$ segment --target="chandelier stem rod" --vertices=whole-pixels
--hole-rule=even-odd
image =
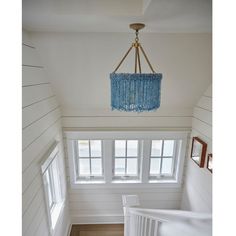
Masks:
[[[149,66],[152,72],[155,73],[155,72],[146,54],[141,45],[140,44],[140,48]]]
[[[139,47],[137,49],[138,63],[139,69],[139,73],[141,73],[141,64],[140,60]]]
[[[114,73],[118,70],[120,66],[123,62],[133,47],[133,44],[128,50],[120,62],[116,68],[113,73]]]
[[[137,51],[137,47],[135,47],[135,73],[137,73],[137,64],[138,56]]]

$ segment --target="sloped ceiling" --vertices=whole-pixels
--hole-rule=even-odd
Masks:
[[[182,109],[192,109],[202,94],[211,83],[211,0],[206,0],[23,0],[23,28],[31,32],[33,40],[40,55],[46,71],[61,105],[64,115],[91,114],[104,114],[106,110],[110,115],[110,92],[109,75],[135,38],[128,25],[134,22],[142,22],[147,25],[140,35],[141,41],[153,65],[157,71],[163,73],[161,109],[156,112],[165,109],[176,115]],[[133,58],[130,56],[121,71],[133,71]],[[149,72],[144,62],[143,71]]]
[[[148,26],[143,32],[198,32],[211,32],[211,0],[23,0],[23,27],[31,31],[41,31],[91,32],[129,32],[128,25],[132,22],[145,22]]]
[[[33,38],[35,42],[46,70],[62,106],[63,111],[70,110],[69,115],[79,110],[96,111],[110,110],[110,87],[109,74],[113,71],[133,40],[134,35],[127,33],[40,33],[33,33]],[[184,108],[192,108],[206,89],[211,84],[211,34],[168,34],[146,33],[140,35],[140,39],[145,50],[155,70],[164,74],[163,75],[161,98],[161,109],[165,108],[174,111]],[[134,72],[134,52],[132,52],[124,62],[118,72]],[[150,74],[150,70],[143,57],[141,59],[142,71]]]

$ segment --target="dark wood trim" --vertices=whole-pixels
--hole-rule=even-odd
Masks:
[[[212,174],[212,169],[209,169],[209,163],[210,157],[212,160],[213,155],[212,157],[212,153],[210,153],[209,155],[208,153],[207,162],[207,168]]]
[[[191,154],[191,158],[200,168],[204,168],[205,158],[206,157],[207,143],[206,143],[199,138],[197,137],[193,137],[192,140]],[[192,157],[193,151],[193,146],[195,141],[200,142],[198,143],[202,144],[202,151],[200,161],[200,163],[196,162]]]

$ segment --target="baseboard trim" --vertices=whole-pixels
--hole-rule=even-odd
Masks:
[[[72,227],[72,224],[69,224],[67,228],[67,232],[66,230],[67,234],[65,235],[70,236],[71,231]]]
[[[72,224],[123,224],[124,222],[124,216],[122,215],[73,215],[72,214],[71,219]]]

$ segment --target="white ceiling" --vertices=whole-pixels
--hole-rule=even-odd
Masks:
[[[32,31],[75,32],[130,32],[128,25],[134,22],[144,22],[147,26],[143,32],[149,32],[194,33],[211,32],[211,0],[23,0],[23,28]]]
[[[92,114],[114,114],[110,109],[110,84],[109,75],[115,68],[124,54],[128,49],[134,38],[133,33],[59,33],[33,32],[31,36],[44,66],[46,75],[50,78],[50,81],[56,94],[64,115]],[[161,97],[161,110],[165,110],[170,111],[170,114],[175,114],[181,110],[193,107],[211,83],[211,34],[175,34],[141,33],[140,39],[144,49],[148,56],[155,70],[163,74]],[[134,72],[134,51],[132,51],[117,72]],[[142,73],[149,73],[150,70],[142,55],[141,57]],[[160,114],[159,108],[156,113]]]

